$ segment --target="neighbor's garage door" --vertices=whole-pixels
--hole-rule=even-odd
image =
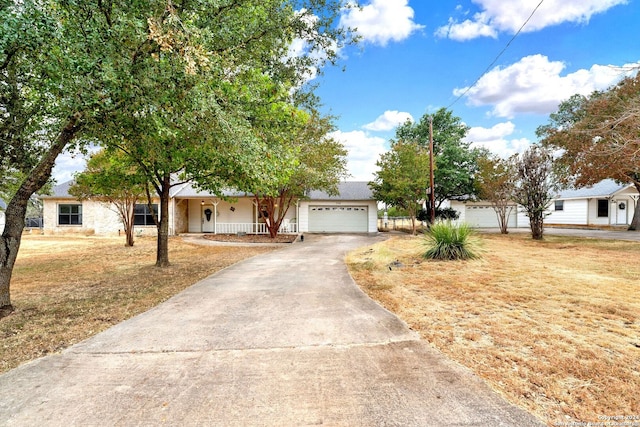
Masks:
[[[498,222],[495,210],[490,206],[466,206],[465,218],[465,222],[473,227],[486,228],[491,228],[498,227]],[[509,227],[516,227],[516,214],[517,216],[515,206],[510,213],[508,224]]]
[[[309,206],[309,232],[368,232],[368,211],[366,206]]]

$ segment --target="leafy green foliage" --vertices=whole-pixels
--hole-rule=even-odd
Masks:
[[[474,149],[470,147],[470,143],[463,141],[469,129],[460,118],[453,115],[451,111],[441,108],[432,115],[424,114],[417,123],[407,122],[397,128],[395,137],[395,141],[413,141],[428,149],[429,145],[429,121],[432,119],[434,156],[434,179],[436,207],[440,206],[446,200],[455,200],[464,198],[474,195],[476,190],[473,179],[477,169],[477,159],[482,152],[482,149]],[[428,177],[422,178],[428,180]]]
[[[464,223],[457,224],[450,221],[437,221],[425,232],[424,239],[426,250],[423,254],[424,258],[438,260],[458,260],[475,259],[480,257],[480,241],[474,233],[470,226]]]
[[[375,174],[375,178],[369,185],[376,200],[383,202],[388,205],[406,210],[412,220],[412,230],[415,235],[416,229],[415,219],[420,200],[425,200],[429,170],[429,155],[427,150],[415,142],[401,140],[393,143],[390,151],[383,153],[376,163],[379,169]]]
[[[334,129],[330,117],[323,117],[314,111],[304,111],[287,104],[278,106],[277,111],[270,111],[261,116],[261,127],[256,127],[263,140],[266,154],[252,163],[255,178],[241,189],[254,194],[257,205],[265,207],[269,219],[266,223],[271,237],[276,237],[279,228],[294,200],[305,197],[310,190],[322,190],[335,195],[339,181],[346,176],[346,151],[342,144],[327,135]]]
[[[75,181],[68,192],[80,200],[91,199],[104,202],[108,208],[113,209],[118,214],[123,225],[127,246],[134,246],[134,209],[137,202],[145,195],[146,185],[146,178],[130,160],[122,152],[111,150],[103,150],[91,156],[87,164],[87,168],[81,173],[75,175]]]

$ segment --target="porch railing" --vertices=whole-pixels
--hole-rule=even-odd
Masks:
[[[270,234],[265,223],[217,223],[215,226],[215,233],[220,234],[236,234],[240,233],[255,234]],[[291,223],[282,223],[279,229],[279,234],[297,234],[297,223]]]

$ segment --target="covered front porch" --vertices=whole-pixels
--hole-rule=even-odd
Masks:
[[[259,206],[252,197],[241,197],[228,200],[211,197],[200,197],[202,198],[176,199],[174,204],[176,231],[178,233],[246,234],[269,234],[267,224],[270,218],[266,218],[264,207]],[[297,234],[299,229],[297,221],[299,205],[295,204],[290,207],[279,228],[278,234]]]

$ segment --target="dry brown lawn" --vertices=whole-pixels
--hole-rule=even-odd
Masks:
[[[246,258],[275,249],[271,246],[239,247],[194,245],[173,237],[169,243],[171,267],[160,269],[155,267],[156,238],[138,238],[134,247],[124,247],[124,238],[24,235],[11,284],[12,303],[16,311],[0,320],[0,372],[4,372],[32,359],[59,351],[128,318],[147,310],[210,274]]]
[[[369,248],[352,252],[347,259],[352,276],[368,294],[404,320],[426,340],[446,355],[474,371],[510,401],[527,409],[551,425],[575,422],[604,422],[608,417],[627,416],[614,422],[626,421],[640,426],[640,262],[640,242],[604,241],[547,236],[543,242],[535,242],[525,235],[482,235],[483,258],[475,261],[427,261],[420,258],[424,248],[420,237],[395,237]],[[400,268],[388,267],[396,259],[403,264]]]

